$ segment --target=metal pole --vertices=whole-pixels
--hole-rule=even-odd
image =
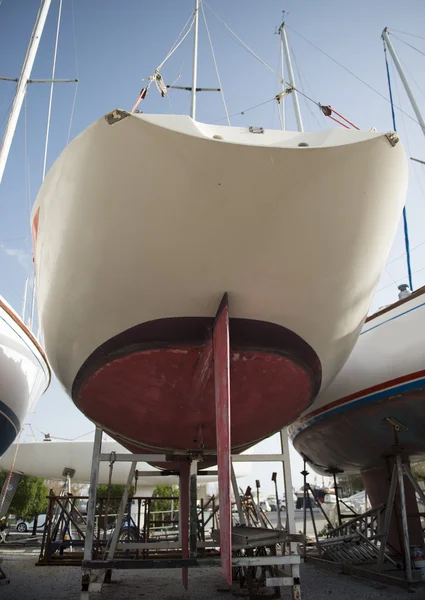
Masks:
[[[279,31],[281,35],[285,55],[287,64],[289,80],[290,84],[293,89],[292,96],[293,96],[294,106],[298,130],[299,132],[303,132],[304,130],[300,108],[297,90],[296,92],[295,81],[291,61],[284,21],[280,27]]]
[[[237,481],[233,465],[231,462],[231,480],[237,508],[238,512],[239,520],[239,525],[246,525],[246,521],[243,509],[240,495],[237,483]]]
[[[397,454],[396,459],[399,489],[401,507],[404,549],[406,574],[408,583],[412,583],[412,569],[410,553],[410,546],[409,537],[407,516],[405,495],[403,466],[400,454]]]
[[[102,441],[102,429],[96,427],[94,443],[93,448],[92,463],[90,479],[89,497],[87,507],[87,517],[86,536],[84,550],[84,560],[88,561],[92,559],[92,555],[94,532],[94,527],[96,507],[96,499],[99,476],[100,457]]]
[[[280,47],[281,71],[281,75],[282,83],[281,81],[282,88],[282,92],[286,91],[285,90],[285,84],[284,77],[285,79],[284,58],[284,52],[282,35],[281,28],[279,29]],[[286,129],[285,114],[285,98],[283,94],[280,100],[281,126],[284,131]]]
[[[191,107],[191,111],[190,115],[192,119],[195,119],[196,113],[196,98],[197,76],[198,45],[198,34],[199,12],[199,0],[195,0],[194,25],[194,43],[193,60],[192,83]]]
[[[336,472],[334,472],[333,475],[335,493],[336,499],[337,509],[338,521],[338,525],[341,526],[342,524],[341,514],[340,507],[337,481]]]
[[[274,482],[275,492],[276,503],[277,515],[277,527],[280,531],[282,528],[282,524],[280,512],[279,501],[278,489],[277,482],[277,474],[275,471],[272,475],[272,481]]]
[[[306,469],[306,460],[304,460],[304,467],[301,473],[303,476],[303,524],[304,546],[304,560],[306,557],[306,547],[307,541],[306,543],[307,511],[307,475],[310,473]]]
[[[193,460],[190,464],[190,482],[189,486],[190,504],[190,515],[189,538],[189,558],[196,558],[197,554],[197,528],[198,524],[197,511],[197,480],[198,460]]]
[[[378,534],[382,534],[380,541],[380,551],[378,560],[377,565],[377,570],[379,573],[382,569],[385,558],[385,552],[387,543],[389,528],[391,520],[394,505],[394,501],[396,492],[397,484],[397,467],[395,464],[393,468],[390,487],[387,503],[385,511],[385,515],[383,529],[378,531]]]
[[[21,72],[18,82],[14,99],[4,134],[1,148],[0,149],[0,183],[1,183],[10,149],[22,106],[26,91],[27,84],[30,77],[35,58],[50,6],[52,0],[42,0],[42,1],[31,36]]]
[[[423,134],[425,135],[425,122],[423,117],[417,104],[412,91],[406,78],[402,67],[398,57],[390,40],[388,33],[388,28],[385,28],[382,33],[382,38],[387,46],[393,60],[410,102],[417,119],[422,129]]]
[[[120,503],[116,519],[116,523],[110,546],[108,552],[108,559],[112,559],[115,553],[124,517],[124,512],[127,506],[129,493],[130,493],[131,486],[134,478],[137,464],[137,462],[132,462],[130,468],[127,480],[122,497]],[[129,522],[129,519],[126,520]]]
[[[408,228],[407,211],[405,205],[403,208],[403,218],[404,236],[406,252],[406,259],[409,283],[410,288],[413,292],[413,283],[411,266],[410,249],[410,245]],[[387,52],[385,40],[383,42],[387,76],[390,100],[392,115],[393,125],[394,131],[397,131],[395,113],[392,92],[391,80],[389,66],[387,56]]]

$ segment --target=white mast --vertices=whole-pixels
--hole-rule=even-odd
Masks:
[[[196,113],[196,99],[197,77],[197,70],[198,48],[198,30],[199,4],[199,0],[195,0],[194,25],[194,43],[193,62],[192,83],[191,106],[191,111],[190,115],[192,119],[195,119]]]
[[[285,116],[285,98],[284,94],[285,90],[285,83],[284,52],[283,41],[281,29],[282,29],[282,24],[278,31],[279,35],[280,43],[280,51],[281,67],[282,91],[282,95],[280,99],[280,117],[281,127],[284,131],[286,129]]]
[[[300,108],[298,97],[298,94],[295,87],[295,83],[293,71],[291,61],[289,49],[285,27],[285,23],[283,21],[279,29],[279,33],[280,33],[287,64],[289,81],[290,84],[293,89],[292,94],[294,103],[294,107],[296,118],[297,123],[298,131],[303,132],[304,130]]]
[[[9,116],[3,139],[2,145],[0,149],[0,183],[1,183],[6,163],[24,99],[28,82],[30,77],[35,58],[51,2],[51,0],[42,0],[37,16],[19,79],[12,107]]]
[[[412,91],[406,78],[402,67],[398,57],[395,51],[388,35],[388,30],[389,29],[385,28],[382,33],[382,38],[387,46],[393,60],[410,102],[417,119],[425,136],[425,122],[418,106],[413,95]]]

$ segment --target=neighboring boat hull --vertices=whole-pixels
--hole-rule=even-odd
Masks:
[[[82,411],[128,447],[180,448],[193,449],[215,446],[212,382],[205,398],[190,398],[191,379],[223,293],[228,291],[231,322],[261,323],[289,335],[284,345],[259,344],[257,337],[248,335],[242,345],[231,332],[233,425],[232,444],[237,451],[283,427],[312,402],[320,387],[325,388],[343,365],[358,336],[395,232],[404,199],[407,177],[404,153],[400,145],[377,133],[338,130],[308,134],[267,131],[258,135],[245,129],[202,125],[187,117],[132,115],[116,110],[90,127],[71,143],[52,167],[39,193],[33,214],[39,309],[47,352],[56,375]],[[159,329],[147,342],[140,330],[166,320],[201,320],[203,328],[193,341],[188,330],[179,337],[161,337]],[[99,356],[118,340],[119,344],[99,363]],[[312,358],[306,361],[299,349],[303,344]],[[132,340],[132,348],[124,339],[127,332]],[[163,395],[166,385],[176,392]],[[240,365],[251,360],[252,370]],[[238,365],[236,354],[246,352]],[[273,409],[273,419],[264,415]]]
[[[72,478],[72,483],[89,483],[92,465],[92,457],[93,441],[58,441],[28,442],[20,444],[16,457],[14,471],[20,473],[45,479],[64,480],[64,469],[70,469],[74,471]],[[139,471],[138,486],[153,488],[158,485],[172,485],[180,483],[178,475],[167,475],[166,480],[159,471],[147,463],[137,462],[137,470]],[[131,463],[117,461],[113,464],[112,484],[126,484]],[[108,455],[112,452],[126,454],[127,450],[117,442],[108,440],[102,442],[102,452]],[[0,459],[0,469],[10,469],[17,447],[13,445]],[[108,484],[110,473],[109,462],[101,461],[99,467],[99,484]],[[238,479],[249,475],[252,467],[247,463],[234,463],[235,473]],[[209,475],[202,474],[199,480],[200,485],[217,481],[217,474]],[[148,470],[151,474],[145,475]]]
[[[291,435],[296,449],[307,457],[318,469],[335,468],[347,471],[357,471],[378,465],[394,452],[396,438],[391,421],[402,426],[397,435],[398,442],[407,458],[416,459],[425,455],[425,352],[424,335],[425,313],[425,289],[422,288],[410,297],[375,315],[367,321],[352,354],[332,385],[328,389],[298,421],[291,426]]]
[[[46,358],[38,343],[10,306],[0,298],[0,456],[8,449],[19,433],[24,423],[25,418],[30,408],[39,398],[48,386],[50,379],[50,373]]]

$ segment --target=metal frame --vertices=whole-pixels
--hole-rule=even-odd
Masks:
[[[292,600],[299,600],[301,596],[299,570],[300,558],[296,551],[299,538],[296,534],[289,456],[288,436],[285,428],[280,434],[281,454],[267,454],[231,455],[231,421],[229,308],[228,295],[224,294],[216,315],[211,336],[204,346],[193,379],[193,392],[200,396],[208,378],[214,372],[217,445],[217,451],[175,452],[152,454],[114,454],[114,462],[132,462],[125,491],[121,502],[117,524],[122,519],[137,462],[179,463],[180,487],[179,545],[182,553],[182,558],[155,560],[146,556],[140,559],[114,559],[120,527],[116,526],[106,560],[93,560],[93,545],[95,510],[100,461],[110,461],[110,455],[101,452],[102,440],[102,430],[97,427],[94,442],[87,517],[87,528],[82,566],[82,589],[81,600],[87,600],[91,591],[101,592],[103,582],[109,582],[112,568],[124,569],[149,568],[182,568],[182,584],[188,589],[188,567],[208,567],[220,564],[227,582],[232,584],[232,569],[240,567],[247,570],[248,578],[251,583],[258,567],[263,575],[268,571],[280,577],[268,577],[267,585],[279,588],[283,598],[283,586],[292,586]],[[268,534],[263,534],[245,556],[232,556],[232,549],[245,551],[239,536],[233,537],[230,492],[233,485],[241,523],[245,522],[232,462],[260,462],[278,461],[282,463],[284,484],[286,489],[288,532],[281,534],[286,537],[279,540],[281,552],[277,557],[275,538],[271,543],[267,520],[263,519],[259,507],[251,500],[258,517],[258,522],[264,524]],[[219,532],[220,558],[203,558],[198,556],[198,549],[208,547],[209,543],[198,541],[197,481],[198,463],[204,457],[217,460],[219,488]],[[291,567],[290,576],[281,577],[278,569],[288,565]],[[146,549],[147,538],[142,542],[130,543],[133,549]],[[274,555],[267,555],[266,549],[274,544]],[[289,542],[289,553],[285,554],[284,542]],[[213,505],[213,513],[217,512]]]

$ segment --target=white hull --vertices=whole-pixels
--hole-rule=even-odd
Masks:
[[[425,379],[425,288],[421,288],[410,297],[371,316],[365,324],[355,348],[334,382],[322,393],[308,410],[289,428],[296,447],[320,466],[344,468],[370,466],[390,452],[394,441],[393,428],[386,418],[397,419],[404,427],[399,434],[400,444],[411,457],[425,455],[424,419]]]
[[[24,423],[25,418],[28,412],[47,388],[50,381],[50,373],[47,361],[41,348],[19,317],[7,303],[0,296],[0,456],[15,439]]]
[[[87,441],[73,441],[69,442],[47,442],[21,443],[15,461],[14,472],[25,474],[45,479],[64,480],[63,472],[65,468],[72,469],[76,472],[71,480],[75,483],[89,483],[90,479],[93,442]],[[171,484],[179,484],[179,476],[162,476],[159,471],[147,463],[137,463],[137,470],[142,472],[150,471],[152,475],[140,475],[138,479],[138,485],[155,487],[156,485]],[[128,478],[130,463],[116,462],[113,469],[112,484],[125,484]],[[128,452],[123,446],[113,441],[103,441],[102,446],[102,452],[107,454],[114,452],[124,454]],[[0,458],[0,469],[10,470],[16,449],[13,444],[10,449]],[[109,462],[100,462],[99,479],[99,484],[107,484],[109,479]],[[247,463],[235,463],[236,477],[243,477],[249,475],[252,467]],[[217,482],[217,475],[204,475],[198,479],[200,483]]]
[[[141,324],[167,318],[213,317],[224,292],[228,291],[231,317],[274,323],[295,333],[313,349],[321,364],[321,390],[325,389],[343,365],[356,342],[393,239],[405,197],[407,178],[405,157],[400,142],[393,147],[384,134],[342,130],[301,134],[270,130],[258,135],[245,129],[199,124],[187,117],[132,115],[110,125],[103,117],[75,139],[60,156],[48,174],[33,209],[39,311],[47,354],[55,373],[70,395],[81,366],[104,342]],[[283,402],[278,429],[288,421]],[[312,398],[299,407],[298,415]],[[301,141],[310,147],[298,147]]]

